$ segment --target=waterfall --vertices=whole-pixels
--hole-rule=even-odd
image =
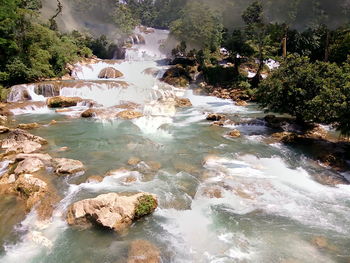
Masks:
[[[156,30],[149,34],[145,34],[135,29],[135,33],[128,38],[133,43],[132,47],[126,49],[125,60],[103,60],[95,59],[88,62],[83,62],[75,64],[71,74],[75,80],[58,80],[13,86],[8,97],[8,102],[14,103],[26,101],[27,102],[43,102],[48,98],[56,96],[73,97],[79,97],[86,101],[78,106],[82,110],[92,105],[102,108],[108,108],[125,103],[132,103],[140,105],[140,109],[146,115],[152,116],[167,115],[174,115],[174,110],[169,110],[169,98],[174,104],[174,98],[178,95],[179,91],[172,86],[159,81],[168,67],[161,65],[157,62],[167,57],[159,49],[160,43],[166,39],[168,35],[168,31],[162,30]],[[122,73],[122,77],[110,79],[99,79],[100,72],[107,68],[113,68]],[[144,74],[146,69],[153,69],[158,74]],[[19,110],[12,110],[16,114],[20,114],[24,112],[23,107]],[[28,104],[29,110],[35,110],[37,106],[30,107]],[[38,113],[47,111],[38,110]],[[146,121],[152,121],[151,117]]]

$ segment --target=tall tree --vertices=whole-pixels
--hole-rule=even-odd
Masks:
[[[248,36],[250,36],[251,41],[257,46],[258,52],[258,58],[259,64],[257,72],[253,80],[252,84],[256,87],[260,80],[261,76],[261,72],[263,68],[264,62],[264,54],[266,31],[266,27],[262,4],[260,1],[256,1],[249,5],[248,8],[242,13],[242,18],[246,25],[246,32]]]

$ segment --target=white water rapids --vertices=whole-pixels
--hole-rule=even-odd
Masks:
[[[31,101],[45,101],[50,94],[94,100],[98,108],[107,109],[126,102],[137,103],[144,116],[133,121],[123,121],[101,116],[91,120],[72,118],[88,108],[84,105],[79,105],[68,112],[58,113],[43,106],[19,109],[13,109],[16,121],[45,123],[54,118],[59,121],[57,125],[41,127],[35,133],[49,140],[49,154],[82,160],[87,167],[87,174],[70,178],[60,178],[50,175],[63,198],[56,207],[52,219],[46,222],[39,221],[34,210],[13,230],[19,238],[12,240],[6,240],[0,262],[13,263],[21,262],[36,263],[91,263],[100,262],[113,263],[126,262],[128,246],[134,239],[143,239],[154,243],[161,252],[162,262],[208,262],[212,263],[227,262],[349,262],[350,258],[350,188],[347,184],[332,187],[319,184],[312,178],[315,173],[334,173],[293,149],[277,143],[269,145],[263,141],[268,135],[268,128],[262,124],[233,126],[241,131],[243,137],[236,139],[227,138],[226,134],[231,127],[213,127],[205,119],[207,113],[223,113],[239,119],[252,119],[263,114],[253,105],[242,107],[236,106],[232,101],[194,94],[191,89],[177,89],[159,80],[167,67],[160,62],[166,57],[158,49],[160,42],[168,36],[166,31],[157,30],[151,34],[145,34],[146,45],[136,45],[128,50],[125,61],[102,61],[88,65],[78,64],[73,74],[77,80],[58,83],[57,91],[47,84],[41,92],[37,84],[23,85],[13,88],[9,101],[19,101],[25,92]],[[134,223],[126,234],[120,235],[94,228],[82,231],[70,228],[65,222],[65,213],[67,206],[76,201],[109,192],[132,192],[145,191],[158,195],[160,202],[155,214]],[[127,166],[128,158],[137,156],[146,162],[128,171],[115,172],[99,183],[86,183],[85,179],[92,175],[102,175],[110,170]],[[98,79],[99,72],[104,68],[113,66],[125,75],[119,79],[102,81]],[[171,102],[175,96],[190,98],[193,107],[177,110]],[[162,167],[157,171],[148,172],[146,161],[158,161]],[[122,179],[132,174],[137,181],[128,185]],[[326,239],[326,245],[320,247],[313,240],[318,237]],[[57,153],[57,149],[66,145],[71,149],[66,153]],[[0,166],[2,172],[9,165],[3,162]]]

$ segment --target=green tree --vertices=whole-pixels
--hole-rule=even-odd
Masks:
[[[245,28],[246,33],[249,37],[251,43],[253,47],[255,46],[257,50],[257,54],[259,62],[259,66],[256,75],[253,80],[253,86],[257,86],[260,80],[260,75],[263,68],[264,62],[263,64],[264,58],[264,49],[266,45],[266,27],[262,4],[260,1],[256,1],[249,5],[248,8],[242,13],[242,18],[246,25],[246,30]]]
[[[309,58],[295,55],[290,55],[282,63],[279,69],[275,70],[267,79],[262,81],[259,86],[256,95],[257,99],[261,106],[278,113],[286,113],[296,117],[299,122],[318,122],[328,124],[335,124],[344,135],[349,131],[348,119],[350,95],[349,88],[350,71],[349,62],[340,67],[334,63],[330,63],[319,61],[312,63]]]
[[[206,49],[213,51],[217,50],[221,46],[223,26],[219,15],[211,11],[210,8],[204,5],[197,2],[189,2],[183,9],[181,13],[180,18],[171,23],[170,30],[172,35],[173,35],[179,40],[184,41],[189,44],[195,46],[199,48]]]

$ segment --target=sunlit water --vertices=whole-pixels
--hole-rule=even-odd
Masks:
[[[72,114],[58,114],[47,108],[39,112],[35,110],[14,117],[19,122],[36,122],[47,124],[53,119],[58,121],[57,125],[46,125],[32,132],[47,139],[49,143],[46,149],[51,155],[81,160],[88,169],[84,175],[67,178],[58,178],[51,174],[47,176],[56,186],[63,199],[58,204],[52,219],[46,223],[38,221],[34,212],[29,213],[23,222],[16,225],[11,234],[0,232],[5,238],[0,262],[85,263],[104,262],[109,263],[126,262],[128,246],[134,239],[144,239],[152,242],[160,249],[163,262],[350,262],[350,186],[327,187],[314,181],[312,175],[322,172],[332,173],[299,152],[279,144],[268,145],[263,141],[271,131],[263,125],[244,125],[224,128],[212,126],[205,119],[207,112],[225,113],[237,119],[248,119],[264,115],[255,106],[237,107],[233,102],[212,97],[194,95],[191,90],[180,91],[159,82],[157,76],[143,73],[146,68],[166,69],[156,61],[164,57],[153,46],[147,51],[148,44],[128,52],[129,61],[113,65],[125,75],[122,79],[130,85],[123,92],[95,87],[60,91],[66,96],[78,96],[96,100],[104,107],[116,105],[122,100],[140,103],[145,116],[137,120],[127,121],[111,119],[90,119],[72,118]],[[132,192],[147,191],[158,195],[160,203],[154,214],[138,221],[123,235],[101,229],[93,228],[81,231],[68,227],[63,219],[66,208],[72,202],[110,192]],[[156,101],[160,98],[170,98],[175,95],[181,95],[192,100],[193,107],[178,110]],[[76,73],[77,79],[96,80],[99,71],[107,65],[102,62],[90,68],[86,67]],[[84,183],[89,176],[100,175],[121,167],[129,168],[131,172],[120,172],[106,178],[100,183]],[[133,168],[127,164],[130,157],[136,157],[146,162],[153,161],[161,163],[159,171],[152,171],[142,164]],[[226,135],[231,128],[238,128],[242,133],[242,138],[230,139]],[[322,248],[316,246],[313,241],[318,236],[326,237],[328,245]],[[5,216],[12,200],[1,203],[1,217]],[[137,182],[126,184],[122,179],[131,174],[137,177]],[[2,228],[13,227],[14,222],[3,222]],[[157,31],[158,36],[166,37],[166,32]],[[62,147],[70,147],[64,152],[57,151]],[[211,193],[215,191],[219,193],[214,199]],[[77,108],[80,113],[85,107]],[[153,37],[147,34],[146,40]]]

